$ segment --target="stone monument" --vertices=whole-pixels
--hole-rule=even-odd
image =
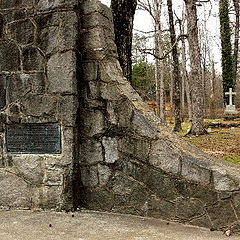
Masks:
[[[226,107],[224,113],[227,114],[237,114],[236,107],[233,103],[233,96],[236,95],[236,92],[233,92],[231,87],[230,89],[229,87],[229,92],[225,92],[225,95],[228,96],[229,96],[229,105],[226,105]]]
[[[215,229],[238,228],[240,216],[240,186],[239,167],[211,157],[182,140],[171,132],[159,118],[146,105],[123,76],[117,57],[111,10],[96,0],[0,0],[0,190],[0,206],[4,208],[40,208],[67,209],[83,207],[89,209],[156,217]]]

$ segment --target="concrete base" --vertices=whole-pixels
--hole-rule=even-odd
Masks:
[[[74,213],[74,217],[69,213],[44,212],[24,211],[0,211],[1,216],[0,229],[0,239],[9,240],[78,240],[108,240],[112,239],[117,240],[173,240],[222,240],[226,239],[226,236],[217,231],[212,232],[208,229],[189,226],[171,222],[167,222],[159,219],[146,218],[127,215],[100,213],[95,212],[81,213]],[[238,240],[240,236],[234,235],[229,239],[234,240]]]

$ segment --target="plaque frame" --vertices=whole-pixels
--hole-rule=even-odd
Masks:
[[[5,134],[6,152],[13,154],[62,154],[62,136],[61,125],[57,123],[25,123],[23,124],[9,124],[5,125]]]

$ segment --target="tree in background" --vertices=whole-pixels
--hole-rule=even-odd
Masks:
[[[137,4],[137,0],[111,0],[111,7],[113,15],[114,28],[115,34],[115,42],[117,46],[118,55],[120,64],[122,68],[124,76],[130,81],[131,81],[132,69],[132,62],[131,58],[132,54],[131,52],[132,48],[132,38],[133,24],[134,16]]]
[[[173,97],[174,109],[175,123],[173,131],[178,132],[182,130],[181,123],[181,97],[180,93],[181,93],[180,89],[181,83],[181,78],[179,64],[179,56],[176,42],[177,42],[174,24],[173,12],[172,5],[172,0],[167,0],[168,12],[169,22],[170,36],[172,48],[173,69],[173,90],[174,88]]]
[[[202,77],[201,62],[201,58],[199,42],[198,33],[197,15],[196,0],[184,0],[185,2],[187,13],[187,19],[188,37],[189,49],[190,59],[192,86],[192,125],[190,130],[188,134],[191,135],[201,135],[207,133],[204,127],[203,121],[204,119],[204,87]]]
[[[231,32],[229,16],[229,1],[227,0],[220,0],[219,3],[219,8],[220,28],[221,41],[222,61],[222,71],[223,87],[223,91],[226,92],[230,89],[228,88],[233,88],[234,90],[233,65],[233,57],[232,53],[231,36]]]

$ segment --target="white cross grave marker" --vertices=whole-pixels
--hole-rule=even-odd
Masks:
[[[229,92],[225,92],[226,97],[228,94],[229,96],[229,105],[226,105],[225,112],[225,114],[237,114],[236,108],[234,104],[233,106],[233,95],[236,95],[236,92],[233,92],[231,87],[230,89],[229,87]]]
[[[225,95],[229,95],[229,105],[233,105],[233,95],[236,95],[236,92],[233,92],[231,87],[230,89],[229,87],[229,92],[225,92]]]

